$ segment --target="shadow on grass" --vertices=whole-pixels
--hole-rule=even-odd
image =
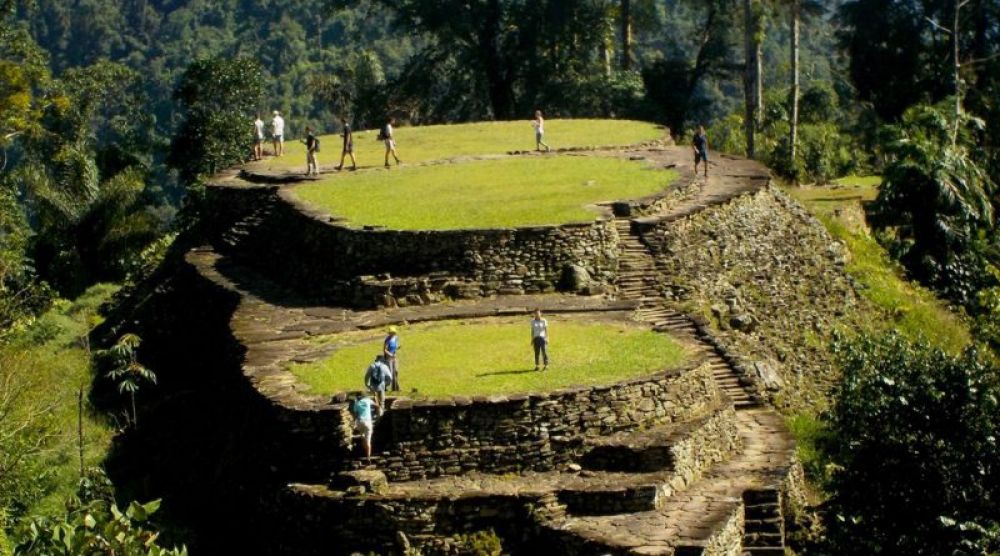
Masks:
[[[510,375],[514,375],[531,373],[538,372],[532,368],[530,369],[518,370],[500,371],[490,372],[478,374],[477,373],[476,377],[486,377],[491,376]]]

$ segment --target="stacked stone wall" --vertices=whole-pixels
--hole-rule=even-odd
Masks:
[[[584,289],[590,292],[600,292],[613,281],[618,265],[618,236],[611,217],[605,216],[586,223],[504,229],[408,231],[348,227],[298,201],[291,191],[274,186],[236,186],[216,185],[208,188],[208,206],[215,218],[208,236],[219,238],[216,248],[236,257],[274,280],[316,300],[359,307],[432,302],[443,297],[477,297],[482,295],[550,292],[559,289]],[[573,267],[587,271],[584,281],[566,282]],[[233,233],[242,234],[237,241],[227,241]]]
[[[688,370],[668,371],[603,387],[583,387],[551,392],[475,398],[456,398],[423,402],[405,400],[397,401],[376,428],[375,445],[380,454],[374,464],[395,482],[474,472],[505,473],[552,470],[579,457],[585,438],[689,419],[707,413],[722,403],[708,365]]]
[[[836,325],[850,325],[858,299],[844,268],[848,257],[845,247],[831,237],[822,224],[778,190],[768,187],[678,219],[664,220],[646,227],[642,235],[659,260],[663,293],[669,298],[684,303],[707,320],[720,347],[726,353],[740,354],[733,367],[768,393],[773,401],[793,407],[821,403],[825,388],[833,382],[833,367],[826,349],[828,336]]]

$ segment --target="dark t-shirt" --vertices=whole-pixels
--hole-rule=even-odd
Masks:
[[[707,151],[708,143],[707,136],[703,134],[695,134],[693,141],[694,147],[699,151],[703,152]]]
[[[343,143],[345,147],[352,144],[351,128],[350,124],[345,123],[343,127],[342,135],[343,139]]]
[[[307,151],[313,151],[316,147],[316,138],[314,134],[311,133],[307,135],[306,141]]]

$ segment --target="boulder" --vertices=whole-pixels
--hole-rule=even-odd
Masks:
[[[565,266],[562,273],[561,284],[564,290],[577,292],[582,291],[590,287],[593,281],[591,276],[587,269],[582,266],[574,264],[570,264]]]

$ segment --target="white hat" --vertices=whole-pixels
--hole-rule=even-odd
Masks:
[[[279,111],[278,110],[274,110],[273,113],[274,116],[278,116],[279,115]]]

